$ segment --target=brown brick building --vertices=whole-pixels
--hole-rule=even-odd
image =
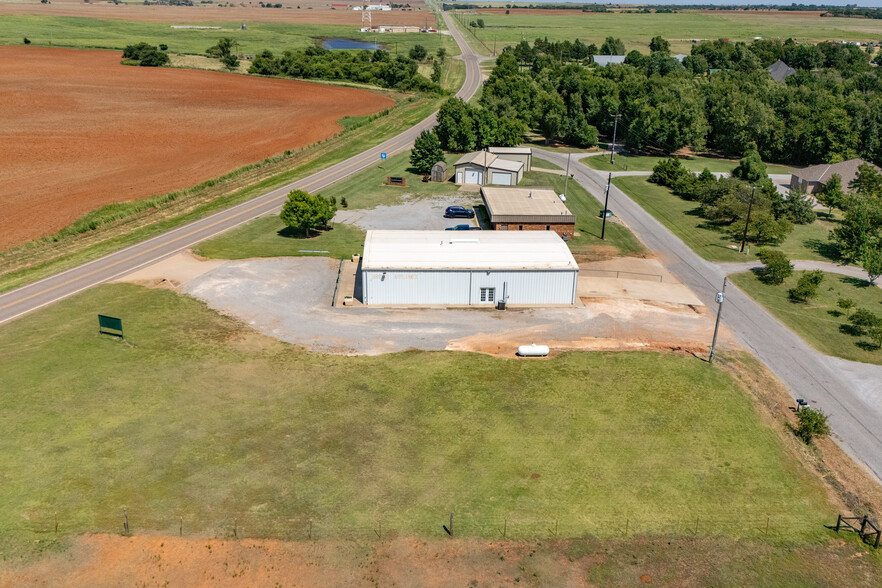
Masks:
[[[512,188],[482,187],[481,192],[493,230],[531,230],[554,231],[567,240],[574,236],[575,217],[556,193],[551,188]]]

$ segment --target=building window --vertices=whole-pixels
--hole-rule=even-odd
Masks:
[[[523,229],[523,225],[519,225],[518,228],[519,231],[522,231]]]
[[[480,302],[489,302],[491,303],[495,301],[495,288],[480,288]]]
[[[500,225],[500,230],[508,230],[508,225]]]
[[[546,225],[545,230],[548,231],[550,230],[550,225]]]

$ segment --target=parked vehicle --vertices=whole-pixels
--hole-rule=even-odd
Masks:
[[[614,216],[611,210],[607,209],[600,211],[600,218],[610,218]]]
[[[474,210],[468,209],[461,206],[450,206],[446,208],[444,215],[445,218],[474,218],[475,214]]]
[[[444,230],[453,231],[465,231],[472,230],[472,228],[474,228],[467,224],[460,224],[453,227],[449,227]]]

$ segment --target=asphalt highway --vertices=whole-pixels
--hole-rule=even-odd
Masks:
[[[435,113],[406,131],[376,146],[337,164],[238,205],[145,241],[34,283],[0,295],[0,325],[23,315],[97,285],[113,280],[138,269],[155,263],[216,235],[261,216],[278,211],[291,190],[317,191],[377,163],[384,152],[390,155],[410,148],[418,135],[435,124]],[[474,53],[459,31],[453,25],[448,14],[444,13],[443,17],[451,34],[459,46],[466,69],[465,81],[457,96],[467,101],[481,86],[480,58]]]
[[[803,398],[829,415],[829,422],[840,445],[856,461],[863,464],[878,480],[882,480],[882,407],[875,405],[872,394],[840,369],[842,360],[833,360],[810,347],[802,339],[734,285],[729,284],[726,289],[722,320],[743,347],[749,350],[785,383],[794,398]],[[660,259],[667,269],[692,290],[714,313],[717,309],[715,295],[721,289],[726,270],[700,257],[664,226],[614,185],[610,187],[609,207]],[[607,185],[607,173],[597,171],[573,160],[569,168],[575,179],[602,203]],[[566,169],[567,155],[542,151],[542,157]]]

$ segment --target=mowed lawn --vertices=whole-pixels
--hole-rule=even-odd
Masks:
[[[217,26],[221,29],[174,29],[166,22],[150,22],[92,18],[25,15],[0,15],[0,45],[20,45],[26,36],[36,45],[49,45],[61,47],[121,49],[130,44],[145,42],[155,45],[166,44],[170,53],[203,54],[222,37],[232,37],[238,44],[237,51],[241,54],[255,54],[267,49],[278,55],[285,50],[313,46],[318,38],[342,38],[379,43],[392,53],[399,51],[405,55],[414,44],[422,44],[432,55],[442,46],[450,56],[459,54],[458,45],[446,35],[411,33],[396,34],[393,38],[360,32],[358,27],[347,25],[323,25],[295,23],[247,22],[247,30],[241,30],[241,22],[186,22],[194,26]]]
[[[604,155],[598,155],[581,158],[581,162],[595,169],[603,171],[652,171],[656,164],[663,158],[650,156],[630,156],[617,153],[611,165],[608,153]],[[738,165],[739,161],[717,158],[695,156],[691,157],[681,157],[680,159],[686,169],[696,172],[702,172],[705,168],[712,172],[729,173]],[[767,174],[788,174],[794,171],[791,167],[767,163]]]
[[[532,186],[551,187],[557,194],[563,194],[566,187],[567,207],[576,217],[575,229],[578,236],[568,242],[572,254],[591,256],[604,247],[614,247],[619,255],[630,255],[637,256],[646,254],[646,249],[628,228],[609,219],[606,224],[605,239],[600,239],[603,222],[599,215],[603,205],[574,180],[567,182],[564,175],[531,171],[524,174],[520,187],[528,187]],[[545,164],[544,160],[534,159],[534,166],[552,168]]]
[[[882,317],[882,288],[871,286],[864,280],[832,273],[825,273],[816,298],[806,303],[791,302],[788,291],[796,286],[798,279],[805,272],[797,271],[781,285],[771,285],[761,282],[753,272],[732,275],[729,279],[816,349],[826,354],[854,361],[876,364],[882,364],[882,352],[868,336],[851,336],[846,314],[836,303],[841,297],[855,301],[855,309],[862,308]]]
[[[672,52],[690,53],[693,39],[710,39],[727,38],[733,41],[751,41],[757,36],[769,39],[794,39],[801,42],[838,41],[878,41],[882,36],[882,22],[863,19],[827,18],[795,12],[777,13],[752,11],[720,13],[683,12],[670,14],[584,13],[578,10],[569,10],[564,14],[550,14],[537,10],[529,13],[499,14],[480,12],[477,16],[484,20],[486,29],[474,29],[478,37],[491,47],[495,37],[498,52],[506,45],[516,44],[524,38],[530,42],[538,38],[547,38],[551,41],[579,39],[586,43],[595,43],[598,47],[608,35],[624,40],[626,51],[637,50],[647,54],[649,41],[653,36],[661,35],[670,41]],[[476,15],[465,14],[466,21],[475,19]]]
[[[700,216],[700,203],[681,199],[665,187],[649,182],[645,176],[621,176],[613,179],[614,184],[671,231],[696,253],[709,261],[732,262],[754,259],[759,246],[750,244],[750,254],[738,252],[739,239],[731,234],[726,228],[714,225]],[[777,246],[791,259],[829,261],[835,253],[828,239],[828,234],[836,225],[836,220],[827,220],[826,214],[822,214],[817,221],[809,225],[795,225],[793,230],[783,242]],[[615,203],[611,196],[610,208],[615,211]]]
[[[778,434],[762,423],[748,398],[728,374],[690,356],[644,352],[568,353],[549,360],[519,360],[450,352],[412,352],[372,357],[329,356],[310,353],[261,335],[185,296],[119,283],[101,286],[8,324],[0,332],[0,420],[4,433],[0,439],[0,550],[8,554],[37,539],[52,539],[56,512],[61,534],[121,531],[124,506],[133,533],[176,533],[182,516],[185,535],[231,536],[234,520],[242,535],[302,539],[311,520],[313,538],[370,538],[381,520],[384,533],[439,537],[453,510],[457,535],[495,538],[506,523],[508,537],[586,536],[609,537],[649,534],[719,536],[788,543],[820,540],[836,513],[818,480],[785,450]],[[127,341],[97,334],[97,312],[122,317]]]

